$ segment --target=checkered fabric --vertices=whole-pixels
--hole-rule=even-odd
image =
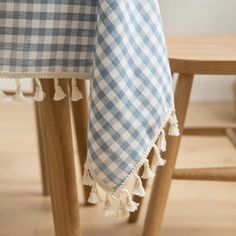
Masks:
[[[0,72],[20,73],[47,72],[92,72],[94,46],[94,39],[96,31],[97,5],[98,0],[0,0]]]
[[[79,73],[89,73],[91,77],[90,109],[88,143],[88,158],[85,170],[92,175],[93,180],[109,192],[116,193],[142,164],[145,160],[174,109],[173,102],[172,80],[168,60],[157,0],[0,0],[0,74],[6,72],[15,74],[39,72],[40,73],[50,72]],[[64,99],[64,95],[56,80],[56,100]],[[38,89],[40,93],[37,100],[41,102],[44,95],[40,85]],[[23,100],[22,95],[18,90],[17,100]],[[92,196],[92,201],[95,202],[94,191],[93,187]],[[6,95],[0,89],[0,98]],[[18,87],[20,91],[19,80],[17,82]],[[88,181],[88,177],[84,182]]]
[[[91,175],[106,191],[115,192],[123,186],[127,180],[141,164],[147,156],[166,122],[173,107],[173,102],[172,79],[169,66],[158,4],[156,0],[105,0],[100,2],[98,13],[95,49],[94,77],[91,82],[91,94],[89,130],[88,143],[88,159],[86,164],[89,168]]]

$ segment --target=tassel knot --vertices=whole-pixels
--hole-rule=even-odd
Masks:
[[[26,99],[23,94],[22,90],[22,86],[21,83],[19,79],[15,79],[16,87],[17,85],[16,89],[16,92],[12,99],[17,102],[24,102]]]
[[[82,94],[78,88],[76,83],[76,79],[74,77],[71,82],[72,91],[71,94],[71,100],[74,101],[78,101],[82,99],[83,99],[83,95]]]
[[[133,212],[137,210],[139,205],[139,203],[134,202],[131,197],[129,192],[127,191],[129,190],[124,190],[126,193],[126,208],[125,206],[126,211],[131,212]]]
[[[176,116],[175,111],[173,111],[170,118],[169,122],[170,126],[169,125],[168,135],[173,136],[179,136],[180,134],[178,126],[178,121]]]
[[[144,179],[154,178],[155,177],[155,173],[153,173],[153,172],[150,168],[149,164],[149,160],[147,158],[144,162],[144,169],[143,173],[141,177]]]
[[[118,212],[118,217],[119,219],[123,219],[129,217],[129,213],[126,209],[125,202],[124,204],[122,200],[120,200],[120,202]]]
[[[63,88],[59,85],[59,81],[58,79],[54,79],[54,81],[55,93],[53,98],[55,101],[59,101],[63,100],[66,96],[66,95],[62,89]]]
[[[45,96],[45,94],[42,88],[42,86],[39,79],[37,78],[35,78],[36,85],[34,97],[33,96],[34,100],[35,101],[39,102],[44,100]]]
[[[143,187],[142,182],[139,176],[137,175],[135,175],[135,179],[136,178],[134,187],[133,194],[138,196],[143,197],[145,196],[145,191]]]
[[[106,196],[106,200],[104,204],[104,215],[106,216],[110,216],[114,215],[115,212],[114,211],[111,206],[111,201],[108,194]]]
[[[96,183],[93,183],[93,184],[90,194],[88,201],[89,203],[93,204],[97,204],[101,202],[102,202],[102,200],[98,192],[97,188]]]
[[[162,157],[161,159],[161,155],[160,151],[156,145],[155,144],[153,145],[155,156],[154,162],[155,166],[164,166],[166,163],[166,159],[165,161]]]
[[[93,185],[93,181],[90,176],[89,171],[86,167],[84,171],[84,172],[81,182],[84,186],[85,185],[92,186]]]
[[[166,150],[167,143],[166,142],[165,132],[163,128],[158,139],[158,148],[163,152],[167,151]]]

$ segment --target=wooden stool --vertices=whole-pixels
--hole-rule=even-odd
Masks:
[[[219,37],[176,37],[168,38],[167,43],[169,54],[172,73],[178,73],[179,75],[175,91],[175,95],[176,111],[179,123],[180,134],[197,135],[226,135],[231,141],[236,148],[236,131],[235,127],[224,129],[212,128],[188,129],[184,130],[184,124],[190,96],[194,75],[199,74],[224,75],[236,75],[236,36]],[[215,168],[178,170],[174,170],[179,147],[182,136],[176,137],[169,136],[167,140],[168,148],[163,156],[167,161],[166,166],[158,169],[158,173],[154,181],[150,200],[144,227],[143,236],[155,236],[160,235],[160,230],[172,178],[179,179],[206,180],[229,181],[236,181],[236,168]]]

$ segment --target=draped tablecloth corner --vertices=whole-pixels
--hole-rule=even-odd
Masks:
[[[99,193],[98,185],[106,192],[104,211],[105,215],[111,215],[115,213],[110,199],[119,200],[118,217],[124,217],[138,208],[138,204],[132,200],[131,194],[127,187],[127,183],[132,177],[136,178],[132,194],[143,197],[145,193],[141,179],[151,178],[155,175],[152,171],[149,164],[148,155],[153,147],[155,153],[154,166],[163,166],[166,162],[161,157],[161,152],[166,150],[165,129],[166,124],[169,123],[169,135],[179,136],[178,124],[174,108],[172,78],[169,66],[164,36],[162,28],[158,3],[154,0],[145,1],[141,0],[115,0],[107,1],[100,1],[97,22],[97,30],[95,42],[94,73],[90,88],[90,114],[88,134],[88,156],[85,166],[85,171],[82,180],[83,184],[92,186],[89,202],[95,204],[103,201]],[[141,177],[136,172],[144,164],[144,171]]]

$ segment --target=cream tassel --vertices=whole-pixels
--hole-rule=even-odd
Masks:
[[[129,194],[128,190],[125,189],[124,191],[126,194],[126,208],[125,206],[126,211],[131,212],[133,212],[137,210],[139,205],[139,203],[134,202],[131,197],[130,192]]]
[[[33,96],[34,100],[35,101],[39,102],[44,100],[45,96],[45,94],[42,88],[42,86],[39,79],[37,78],[35,78],[36,85],[34,97]]]
[[[90,176],[89,171],[87,168],[84,170],[84,172],[81,182],[84,186],[85,185],[92,186],[93,185],[93,181]]]
[[[120,200],[120,202],[118,212],[118,217],[119,219],[123,219],[129,217],[129,213],[126,209],[126,207],[122,200]]]
[[[82,99],[83,99],[83,95],[82,94],[78,88],[76,83],[76,79],[74,78],[72,78],[71,85],[72,90],[71,95],[71,100],[74,101],[78,101]]]
[[[150,168],[149,164],[149,160],[147,159],[145,159],[144,164],[144,169],[143,173],[141,177],[144,179],[154,178],[155,177],[155,173],[153,173],[153,172]]]
[[[135,179],[136,178],[134,187],[133,194],[138,196],[143,197],[145,196],[145,191],[143,187],[142,182],[139,176],[137,175],[135,175]]]
[[[0,92],[0,101],[3,101],[7,96],[1,89]]]
[[[170,126],[169,125],[168,135],[173,136],[178,136],[180,135],[178,125],[178,121],[176,116],[175,111],[173,111],[170,118],[169,122]]]
[[[165,131],[163,128],[158,139],[158,148],[163,152],[167,151],[166,150],[167,143],[166,142]]]
[[[17,86],[15,95],[12,97],[13,100],[17,102],[24,102],[26,99],[23,94],[22,89],[21,83],[19,79],[15,79],[16,85]]]
[[[166,164],[166,160],[162,159],[161,156],[160,151],[156,145],[154,144],[153,146],[155,155],[154,164],[156,166],[164,166]]]
[[[59,101],[65,98],[66,96],[66,95],[62,89],[62,88],[59,84],[59,80],[55,78],[54,81],[55,91],[54,98],[52,98],[56,101]]]
[[[111,206],[111,201],[109,196],[107,193],[106,198],[106,200],[104,204],[104,215],[106,216],[110,216],[114,215],[115,212],[114,211]]]
[[[96,204],[102,202],[102,200],[100,196],[99,195],[97,188],[96,183],[93,183],[93,184],[90,194],[88,201],[88,202],[92,204]]]

